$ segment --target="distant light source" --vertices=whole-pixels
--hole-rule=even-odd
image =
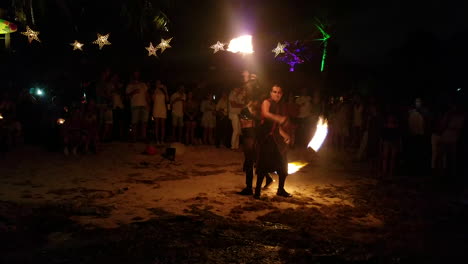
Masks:
[[[3,116],[0,112],[0,120],[4,119],[3,118]]]
[[[36,95],[40,96],[44,95],[44,91],[42,89],[38,88],[36,90]]]
[[[457,92],[461,91],[461,88],[459,88],[458,87]]]
[[[57,124],[61,125],[65,123],[65,119],[61,118],[60,118],[58,119],[57,120]]]
[[[250,35],[245,35],[238,37],[231,40],[228,47],[227,51],[234,53],[250,54],[254,52],[253,50],[252,41],[252,36]]]

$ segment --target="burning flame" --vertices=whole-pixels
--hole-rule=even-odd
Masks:
[[[308,164],[309,163],[304,162],[296,161],[298,162],[294,162],[288,163],[288,174],[292,174],[295,173]]]
[[[317,152],[320,148],[326,137],[328,132],[328,125],[327,120],[322,117],[324,116],[320,116],[317,123],[316,130],[316,131],[311,141],[309,142],[308,147],[312,148],[313,150]]]
[[[65,123],[65,119],[61,118],[60,118],[58,119],[57,120],[57,124],[61,125]]]
[[[245,35],[232,39],[230,42],[227,51],[229,51],[233,53],[238,53],[238,52],[246,54],[250,54],[254,52],[253,50],[252,41],[252,36],[250,35]]]

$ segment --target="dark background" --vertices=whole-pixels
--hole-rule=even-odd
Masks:
[[[408,101],[415,96],[431,97],[452,93],[460,87],[465,94],[467,82],[464,74],[467,58],[468,28],[464,17],[468,10],[467,5],[461,1],[340,1],[336,0],[318,1],[241,0],[237,1],[219,0],[194,1],[168,0],[153,1],[95,0],[36,0],[6,0],[0,6],[4,11],[1,17],[18,24],[18,32],[12,34],[11,50],[2,49],[1,62],[2,80],[15,80],[15,86],[29,86],[39,83],[45,85],[59,79],[73,84],[80,80],[97,78],[97,73],[105,67],[111,67],[127,78],[129,70],[138,69],[142,70],[146,79],[165,78],[168,83],[206,81],[216,83],[228,82],[239,78],[240,69],[247,68],[257,73],[265,83],[281,81],[294,90],[301,86],[321,89],[324,94],[336,94],[349,91],[357,91],[365,95],[375,94]],[[312,54],[306,62],[297,66],[295,72],[288,72],[289,65],[274,59],[272,51],[278,41],[303,41]],[[244,57],[226,52],[213,53],[209,46],[218,41],[228,42],[231,38],[247,33],[253,35],[255,54]],[[330,36],[325,73],[320,72],[321,49],[320,42],[312,40],[321,37],[314,25],[315,17],[325,23]],[[170,48],[157,58],[148,56],[145,48],[151,40],[155,46],[163,38],[173,37]],[[26,37],[19,33],[25,30],[26,25],[40,32],[41,43],[35,42],[29,44]],[[110,33],[109,41],[113,44],[100,50],[97,45],[90,43],[96,39],[96,33]],[[163,13],[167,18],[168,32],[159,27],[153,20]],[[73,51],[70,44],[76,39],[85,44],[83,52]]]

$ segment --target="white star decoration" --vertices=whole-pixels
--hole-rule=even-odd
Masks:
[[[223,43],[222,43],[219,41],[217,41],[217,43],[209,47],[214,50],[213,53],[213,54],[219,51],[220,50],[224,51],[224,45],[227,45]]]
[[[104,45],[111,45],[111,43],[107,40],[110,34],[102,35],[98,33],[97,34],[97,40],[94,41],[93,44],[98,44],[99,46],[100,51]]]
[[[22,32],[20,33],[28,37],[28,40],[30,44],[33,40],[40,42],[41,42],[38,37],[38,36],[40,32],[36,31],[34,31],[28,26],[26,26],[26,32]]]
[[[82,48],[84,44],[81,43],[76,40],[75,41],[75,42],[70,44],[72,47],[73,45],[73,50],[81,50],[82,52]]]
[[[159,49],[161,49],[161,53],[167,48],[171,48],[171,46],[169,44],[172,39],[173,38],[170,38],[166,40],[165,39],[161,39],[161,41],[157,46],[156,48]]]
[[[153,46],[152,42],[150,42],[150,46],[149,47],[145,47],[148,52],[148,56],[152,56],[153,55],[157,57],[156,51],[157,53],[158,48]]]
[[[275,53],[275,57],[277,57],[280,53],[284,53],[284,49],[286,46],[286,44],[281,44],[279,41],[276,48],[271,51],[274,53]]]

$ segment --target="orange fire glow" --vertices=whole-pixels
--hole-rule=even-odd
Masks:
[[[315,133],[308,145],[308,147],[312,148],[313,150],[317,152],[320,148],[325,140],[328,133],[328,124],[327,120],[322,117],[324,116],[320,116],[318,120]]]

